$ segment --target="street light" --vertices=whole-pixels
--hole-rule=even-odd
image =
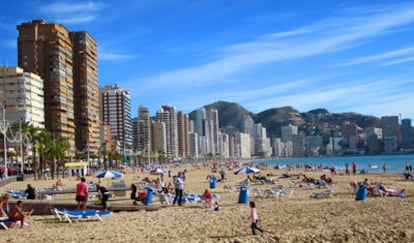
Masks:
[[[8,126],[6,123],[5,108],[3,104],[0,104],[0,105],[2,109],[3,127],[2,125],[1,131],[3,134],[3,141],[4,159],[4,168],[5,173],[4,174],[7,179],[8,174],[7,163],[7,141],[6,134],[8,127]]]

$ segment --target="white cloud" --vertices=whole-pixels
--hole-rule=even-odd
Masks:
[[[212,62],[197,66],[168,72],[150,78],[149,82],[154,86],[170,84],[197,87],[219,83],[228,76],[236,74],[240,71],[256,66],[258,64],[263,64],[285,60],[301,59],[306,57],[320,55],[350,48],[356,45],[360,45],[358,42],[365,39],[380,35],[393,28],[414,22],[414,9],[412,5],[408,5],[402,8],[394,9],[394,11],[385,13],[381,12],[378,14],[350,17],[346,18],[340,17],[322,21],[313,25],[286,32],[266,34],[260,37],[255,41],[237,44],[225,48],[222,56]],[[284,39],[280,37],[293,37]]]
[[[65,2],[60,2],[52,3],[45,5],[39,5],[38,8],[40,13],[46,14],[51,17],[56,21],[66,24],[72,24],[87,23],[93,21],[97,19],[99,10],[103,9],[106,5],[102,3],[89,1],[87,2]]]
[[[81,2],[75,3],[63,2],[51,3],[47,5],[42,5],[41,7],[41,11],[46,13],[59,14],[74,13],[95,12],[105,7],[105,5],[101,3],[94,2],[88,1],[90,2]]]
[[[124,61],[132,59],[137,57],[136,55],[120,54],[104,52],[99,52],[98,54],[99,60],[104,61]]]

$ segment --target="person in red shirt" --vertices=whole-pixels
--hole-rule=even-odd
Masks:
[[[353,162],[352,165],[353,171],[353,175],[356,175],[357,167],[357,166],[356,162]]]
[[[205,207],[207,207],[211,208],[214,202],[213,203],[213,199],[212,195],[208,189],[206,189],[204,193],[201,198],[201,199],[204,203]]]
[[[88,183],[87,185],[86,180],[83,176],[81,179],[81,182],[77,184],[76,197],[77,205],[77,209],[80,209],[85,210],[87,205],[88,195]]]

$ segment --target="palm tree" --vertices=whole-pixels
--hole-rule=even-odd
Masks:
[[[45,160],[47,159],[49,151],[52,146],[53,141],[53,137],[51,133],[49,131],[45,130],[41,130],[38,135],[38,142],[36,146],[39,154],[40,161],[40,165],[38,171],[39,175],[42,175],[42,172],[45,168]]]
[[[52,179],[54,179],[55,173],[56,170],[57,172],[57,179],[58,177],[59,165],[61,165],[61,159],[65,156],[65,152],[70,149],[70,145],[69,142],[66,138],[59,137],[53,139],[52,146],[50,147],[49,154],[52,158],[52,164],[51,175]]]
[[[22,129],[23,134],[26,134],[32,146],[31,145],[32,153],[32,163],[34,176],[34,180],[36,180],[37,173],[36,172],[38,166],[36,165],[38,164],[36,156],[37,155],[36,152],[37,152],[36,148],[36,144],[39,138],[39,134],[42,130],[41,128],[37,128],[31,124],[26,127],[26,125],[24,126],[22,126]],[[23,129],[23,127],[24,127],[26,128]]]

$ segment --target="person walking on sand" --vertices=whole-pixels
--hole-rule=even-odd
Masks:
[[[81,182],[77,184],[76,195],[77,207],[78,211],[80,209],[85,210],[87,205],[88,195],[88,185],[86,182],[86,181],[85,177],[81,177]]]
[[[258,223],[258,216],[256,207],[254,202],[252,201],[251,200],[249,204],[250,206],[250,214],[249,218],[251,221],[251,227],[253,235],[256,235],[256,229],[263,233],[263,229],[262,229],[257,225]]]

